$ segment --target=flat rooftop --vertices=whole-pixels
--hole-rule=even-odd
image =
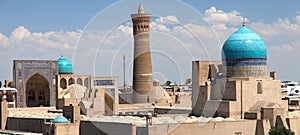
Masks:
[[[182,115],[161,115],[158,117],[153,117],[152,120],[152,124],[172,124],[191,123],[204,123],[212,121],[216,122],[219,121],[244,121],[240,119],[227,118],[223,118],[219,117],[215,118],[209,117],[208,118],[204,117],[190,117]],[[140,126],[146,126],[146,118],[144,117],[125,116],[105,116],[99,115],[97,116],[96,116],[88,118],[89,121],[102,122],[107,122],[122,123],[126,123],[135,125]]]

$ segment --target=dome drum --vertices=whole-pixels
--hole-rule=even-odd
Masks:
[[[238,77],[255,76],[267,76],[267,67],[265,66],[226,66],[226,76],[229,77]]]
[[[227,63],[224,65],[229,66],[267,66],[267,59],[265,58],[238,58],[234,59],[225,59],[225,61],[223,60],[224,62],[222,63]]]

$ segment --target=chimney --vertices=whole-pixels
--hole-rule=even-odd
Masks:
[[[276,80],[277,76],[276,78],[276,71],[272,71],[271,73],[270,71],[270,77],[274,78],[272,79],[275,80]]]

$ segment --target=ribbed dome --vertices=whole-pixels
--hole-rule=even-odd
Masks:
[[[68,59],[64,57],[60,57],[58,60],[58,68],[59,74],[73,74],[73,68],[72,64]]]
[[[57,116],[54,120],[53,118],[52,123],[69,123],[69,120],[63,116],[61,115]]]
[[[246,27],[244,26],[230,36],[224,43],[222,51],[223,51],[222,55],[222,59],[226,61],[226,65],[229,66],[243,66],[254,65],[252,66],[266,65],[267,55],[266,47],[264,41],[255,33]]]

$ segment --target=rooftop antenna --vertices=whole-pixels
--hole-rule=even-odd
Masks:
[[[243,22],[242,26],[245,26],[245,17],[243,17]]]
[[[125,58],[126,58],[124,54],[123,56],[123,79],[124,87],[124,91],[126,91],[126,86],[125,73]]]

